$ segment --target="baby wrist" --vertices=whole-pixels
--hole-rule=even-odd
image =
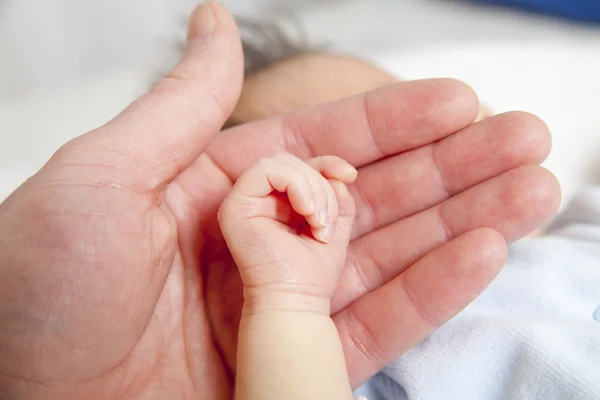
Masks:
[[[242,310],[242,317],[267,312],[304,312],[314,314],[319,314],[328,317],[330,316],[330,297],[310,295],[290,292],[254,291],[244,289],[244,304]]]

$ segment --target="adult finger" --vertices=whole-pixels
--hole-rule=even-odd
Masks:
[[[419,147],[438,140],[451,134],[470,124],[476,117],[478,110],[478,100],[472,89],[463,83],[449,79],[435,79],[429,80],[402,82],[333,103],[301,110],[282,116],[234,127],[225,131],[217,137],[208,152],[212,159],[234,180],[246,169],[260,158],[284,151],[294,154],[303,159],[324,155],[337,155],[357,167],[368,164],[387,156]]]
[[[491,229],[483,228],[462,235],[425,256],[396,278],[379,289],[363,297],[333,317],[343,344],[351,383],[356,387],[417,343],[433,330],[455,315],[479,295],[498,273],[506,259],[506,244],[501,235]]]
[[[348,254],[346,266],[332,302],[332,312],[342,309],[359,297],[380,287],[400,274],[415,262],[440,246],[469,231],[485,227],[491,228],[500,233],[507,242],[515,241],[524,231],[531,231],[543,224],[558,209],[559,201],[555,193],[560,190],[557,182],[553,175],[541,167],[535,166],[525,166],[506,173],[498,177],[476,186],[433,207],[375,231],[352,242]]]
[[[162,189],[182,170],[192,163],[211,141],[231,112],[238,98],[243,77],[243,64],[239,34],[233,17],[221,4],[210,2],[197,7],[190,19],[186,51],[180,63],[149,92],[142,96],[114,119],[103,126],[69,143],[60,150],[53,161],[59,163],[92,165],[110,168],[112,174],[120,174],[125,182],[141,192],[149,192]]]
[[[541,163],[549,153],[551,145],[550,134],[547,127],[538,117],[522,112],[512,112],[492,117],[472,125],[442,140],[424,147],[389,158],[361,169],[356,183],[350,186],[350,190],[357,203],[357,214],[353,236],[355,238],[398,220],[417,213],[461,192],[507,171],[524,165]],[[528,216],[524,215],[523,225],[530,225]],[[519,236],[529,231],[521,230]]]

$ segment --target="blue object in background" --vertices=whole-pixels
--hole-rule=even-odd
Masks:
[[[534,11],[542,12],[582,21],[600,23],[600,0],[477,0],[478,2],[483,3],[522,7]]]

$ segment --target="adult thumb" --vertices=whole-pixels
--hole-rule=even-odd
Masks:
[[[208,2],[197,7],[190,17],[186,49],[183,57],[173,70],[152,89],[129,106],[120,114],[105,125],[75,140],[69,155],[70,162],[111,164],[117,170],[121,170],[133,186],[141,192],[152,192],[163,188],[188,166],[205,150],[231,113],[238,99],[243,79],[243,61],[240,37],[234,18],[220,3]],[[81,160],[72,159],[80,156]]]

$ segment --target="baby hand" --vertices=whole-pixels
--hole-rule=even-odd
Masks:
[[[318,157],[305,162],[289,154],[283,153],[270,158],[262,159],[240,177],[221,206],[218,215],[222,232],[237,265],[244,285],[244,312],[258,312],[266,308],[317,312],[329,315],[329,302],[341,274],[355,213],[354,202],[345,185],[354,181],[357,175],[356,170],[342,159],[332,156]]]

